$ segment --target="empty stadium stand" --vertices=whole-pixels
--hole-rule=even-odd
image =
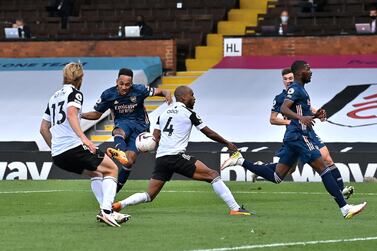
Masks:
[[[261,26],[266,25],[266,26],[271,25],[276,26],[279,22],[280,14],[282,10],[288,10],[292,24],[296,27],[294,35],[336,35],[355,34],[355,23],[369,22],[369,8],[377,4],[377,0],[326,0],[323,10],[311,13],[303,12],[302,5],[303,1],[297,0],[280,0],[275,4],[275,8],[269,8],[266,14],[261,16],[262,18],[258,24],[258,28],[255,29],[257,33],[261,31]]]
[[[49,17],[46,7],[46,1],[40,0],[33,1],[19,0],[0,1],[0,8],[1,32],[3,32],[3,28],[11,25],[15,18],[22,17],[31,29],[33,37],[51,39],[62,38],[64,39],[85,37],[88,38],[96,38],[101,37],[105,38],[117,36],[119,26],[131,25],[135,24],[136,15],[143,15],[146,22],[153,28],[155,36],[171,36],[175,38],[177,42],[179,68],[184,69],[185,58],[190,57],[194,57],[194,50],[195,46],[202,45],[208,33],[212,33],[216,31],[216,24],[221,20],[225,20],[228,10],[235,7],[238,1],[234,0],[217,0],[183,1],[183,7],[178,9],[176,0],[115,0],[111,1],[97,0],[81,0],[75,1],[74,16],[70,17],[67,29],[61,29],[60,24],[60,17]],[[2,33],[0,37],[4,37]]]

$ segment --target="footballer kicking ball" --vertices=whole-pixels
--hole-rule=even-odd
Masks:
[[[135,142],[137,149],[141,152],[148,152],[154,150],[156,146],[156,141],[152,133],[146,132],[142,132],[144,133],[139,134],[136,139]]]

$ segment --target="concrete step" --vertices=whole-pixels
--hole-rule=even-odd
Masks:
[[[109,135],[91,135],[90,138],[92,141],[99,142],[103,142],[108,140],[112,137],[111,134]]]
[[[199,71],[206,71],[208,70],[218,63],[219,63],[220,60],[214,59],[186,59],[186,67],[188,70]]]
[[[176,71],[176,76],[195,76],[197,77],[203,74],[206,71],[178,71],[177,73]],[[217,35],[216,33],[215,35]]]

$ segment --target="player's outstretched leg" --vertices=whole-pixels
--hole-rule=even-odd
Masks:
[[[154,199],[158,194],[164,185],[166,181],[155,180],[157,179],[151,179],[149,183],[147,192],[140,193],[136,193],[130,196],[123,200],[117,202],[112,205],[113,210],[118,212],[122,209],[128,206],[132,205],[136,205],[142,203],[150,202],[154,200]]]
[[[195,166],[195,170],[192,176],[193,179],[196,180],[210,182],[214,191],[228,206],[230,210],[229,215],[243,215],[248,216],[255,213],[249,211],[242,206],[239,205],[236,201],[230,190],[222,180],[218,172],[206,166],[202,161],[196,160],[194,164]]]
[[[108,156],[112,158],[117,160],[118,161],[123,165],[127,165],[128,163],[128,159],[125,152],[124,151],[113,148],[107,148],[107,150],[106,152]]]
[[[222,170],[230,166],[239,165],[261,177],[265,178],[265,179],[277,184],[281,182],[284,178],[285,177],[281,177],[275,172],[277,164],[276,163],[270,164],[255,164],[249,161],[245,160],[240,152],[235,152],[233,155],[222,164],[221,169]]]
[[[211,183],[213,189],[218,196],[227,204],[230,209],[229,214],[232,215],[240,215],[249,216],[253,213],[254,214],[256,213],[251,212],[246,209],[245,209],[243,205],[241,206],[237,203],[228,187],[227,187],[223,181],[222,181],[220,176],[216,177]]]

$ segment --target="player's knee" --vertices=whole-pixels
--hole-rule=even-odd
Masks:
[[[211,169],[208,173],[208,175],[209,179],[206,181],[211,182],[220,176],[220,174],[215,170]]]
[[[124,139],[125,137],[125,133],[123,129],[119,128],[114,128],[112,132],[113,137],[114,136],[117,135],[121,135]]]

